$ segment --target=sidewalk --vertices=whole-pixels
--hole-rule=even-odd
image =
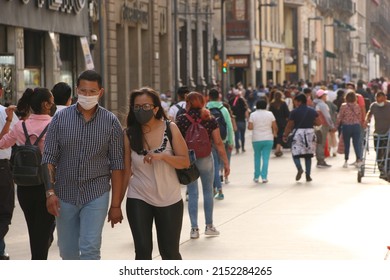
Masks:
[[[269,260],[383,260],[387,250],[385,246],[390,245],[390,225],[388,221],[390,213],[390,187],[387,182],[375,177],[370,178],[362,177],[362,183],[357,183],[357,169],[353,167],[343,168],[343,155],[327,159],[332,168],[320,169],[315,167],[316,162],[313,158],[312,177],[314,181],[307,183],[303,175],[300,182],[295,182],[296,171],[289,151],[285,151],[283,157],[277,158],[272,154],[269,166],[269,182],[265,184],[253,182],[253,153],[249,135],[247,135],[246,153],[232,154],[230,184],[223,185],[225,197],[222,201],[215,200],[214,211],[214,222],[221,235],[217,237],[205,237],[204,232],[204,215],[201,195],[199,209],[199,223],[201,231],[201,238],[193,240],[189,238],[190,226],[186,201],[181,240],[181,251],[183,259],[192,260],[202,259],[209,260],[254,260],[258,259]],[[108,222],[105,226],[103,236],[102,259],[134,259],[134,248],[129,226],[126,219],[112,230]],[[13,260],[30,258],[27,229],[20,207],[17,201],[12,225],[6,238],[7,250]],[[54,260],[60,259],[55,239],[49,253],[49,259]],[[160,259],[156,239],[154,237],[154,259]],[[181,191],[185,199],[185,188]]]

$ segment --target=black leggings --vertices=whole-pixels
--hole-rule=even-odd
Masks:
[[[27,224],[30,242],[30,245],[32,260],[46,260],[48,256],[48,252],[50,245],[50,238],[55,219],[53,215],[49,214],[46,207],[45,187],[43,184],[36,186],[17,186],[17,196],[25,217]]]
[[[181,260],[182,258],[179,251],[180,237],[182,227],[183,213],[183,202],[182,200],[172,205],[165,207],[159,207],[153,206],[141,200],[137,199],[127,198],[126,209],[129,224],[132,232],[135,249],[135,260],[151,260],[153,247],[152,236],[152,228],[153,220],[155,220],[159,251],[163,260]]]

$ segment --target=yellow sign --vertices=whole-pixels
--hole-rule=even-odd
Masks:
[[[285,72],[288,73],[293,73],[297,72],[297,66],[294,64],[287,64],[289,65],[285,65]]]

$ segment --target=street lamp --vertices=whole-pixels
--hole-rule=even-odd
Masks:
[[[310,82],[311,78],[311,70],[310,72],[311,64],[311,50],[310,33],[310,21],[313,20],[323,20],[323,17],[321,16],[317,16],[315,17],[309,17],[308,20],[308,73],[307,77]],[[323,35],[324,37],[324,32]]]
[[[260,64],[259,62],[260,72],[260,82],[262,85],[263,81],[263,76],[262,71],[263,73],[263,69],[262,52],[263,54],[262,47],[262,7],[276,7],[277,5],[277,3],[273,1],[272,1],[269,3],[261,3],[261,0],[259,0],[259,8],[258,6],[259,14],[259,56]]]

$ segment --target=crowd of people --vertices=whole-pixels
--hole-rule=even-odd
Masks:
[[[181,186],[175,170],[188,168],[190,164],[188,147],[199,139],[188,139],[190,133],[205,141],[194,161],[201,176],[186,186],[190,224],[189,237],[194,240],[200,237],[200,228],[198,223],[199,179],[202,186],[205,235],[218,236],[221,232],[214,226],[214,200],[224,200],[223,183],[228,185],[232,151],[238,154],[246,152],[246,129],[250,130],[253,150],[253,182],[266,184],[269,180],[268,170],[273,149],[275,157],[283,157],[283,149],[290,149],[297,172],[294,180],[299,181],[304,173],[307,182],[311,182],[312,157],[317,159],[316,168],[330,168],[326,157],[344,154],[344,169],[349,167],[351,139],[355,154],[354,166],[359,167],[363,164],[364,131],[373,116],[375,120],[374,135],[388,134],[390,126],[390,106],[387,81],[381,78],[366,84],[361,80],[356,83],[337,81],[329,85],[304,83],[273,85],[271,80],[266,87],[261,85],[255,90],[250,84],[246,90],[241,82],[233,86],[225,97],[218,86],[205,92],[196,92],[183,85],[177,91],[177,101],[169,105],[166,95],[148,87],[133,90],[130,94],[126,125],[122,125],[113,113],[98,104],[105,92],[100,75],[91,69],[81,73],[77,80],[77,101],[72,100],[72,88],[65,83],[58,83],[50,90],[46,88],[27,89],[15,106],[0,107],[0,173],[2,177],[0,184],[0,259],[10,259],[5,249],[5,239],[12,217],[14,205],[14,185],[11,161],[12,147],[26,145],[26,129],[30,138],[37,139],[42,156],[42,168],[39,175],[44,183],[34,186],[17,185],[17,196],[27,224],[32,259],[46,260],[56,230],[60,255],[63,260],[97,260],[101,258],[102,231],[107,215],[112,227],[123,221],[122,202],[126,196],[126,215],[132,233],[136,260],[152,259],[153,243],[153,221],[156,228],[158,247],[162,260],[182,260],[179,247],[183,221],[184,205],[181,195]],[[382,149],[377,156],[381,179],[388,177],[382,159],[386,157]],[[385,146],[388,142],[375,139],[375,145]],[[305,163],[305,169],[301,163],[301,157]],[[195,135],[194,129],[200,129]]]

